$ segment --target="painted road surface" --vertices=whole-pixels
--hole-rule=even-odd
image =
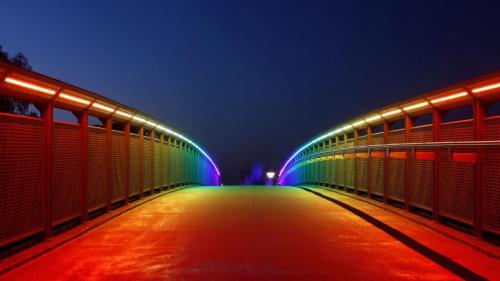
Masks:
[[[215,280],[458,280],[459,278],[364,220],[333,203],[301,189],[292,187],[193,187],[180,190],[155,199],[118,217],[74,240],[0,277],[1,280]]]

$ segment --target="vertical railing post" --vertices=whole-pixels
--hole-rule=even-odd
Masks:
[[[126,205],[129,201],[130,191],[130,184],[131,180],[130,179],[131,175],[130,170],[130,121],[129,121],[124,124],[125,140],[125,147],[126,151],[125,156],[125,193],[125,203]]]
[[[155,147],[156,136],[155,135],[155,130],[154,128],[149,131],[149,140],[151,144],[151,157],[150,161],[151,169],[151,194],[155,193]]]
[[[340,188],[338,184],[339,180],[337,175],[338,165],[336,158],[335,159],[336,153],[334,153],[335,169],[334,174],[335,172],[335,188],[338,189]],[[339,148],[340,140],[339,136],[337,134],[335,137],[336,149],[338,149]]]
[[[343,153],[343,164],[344,166],[343,173],[344,171],[343,182],[344,180],[343,185],[344,183],[343,189],[344,191],[348,191],[349,190],[347,186],[348,186],[347,181],[347,173],[348,175],[347,166],[347,162],[345,156],[345,150]],[[345,131],[343,134],[344,138],[344,147],[347,147],[348,135]]]
[[[477,148],[476,151],[477,155],[477,159],[475,167],[475,174],[474,207],[474,235],[478,238],[482,238],[483,211],[482,210],[483,199],[484,177],[485,177],[484,173],[485,149],[483,148]],[[474,132],[476,141],[482,141],[484,138],[484,127],[485,107],[477,97],[474,97],[473,104]]]
[[[81,127],[81,158],[82,156],[81,163],[81,194],[80,198],[81,202],[81,214],[82,222],[86,222],[88,218],[88,211],[87,202],[88,202],[87,198],[88,194],[87,190],[88,186],[88,109],[86,109],[78,113],[78,120]]]
[[[154,194],[155,192],[155,132],[154,128],[151,128],[149,132],[150,132],[150,142],[151,148],[150,146],[151,156],[150,162],[151,176],[151,181],[150,179],[151,187],[151,194]]]
[[[371,169],[371,162],[372,162],[370,149],[367,149],[367,175],[367,194],[368,198],[372,198],[371,175],[372,175]],[[373,130],[372,126],[368,125],[367,128],[366,144],[371,146],[372,142],[372,134]]]
[[[355,194],[359,194],[359,192],[357,184],[357,175],[359,171],[357,169],[357,163],[358,161],[356,155],[356,150],[354,150],[353,153],[354,153],[353,164],[353,180],[354,190]],[[359,132],[355,127],[354,129],[354,138],[353,145],[356,146],[358,145],[359,137]]]
[[[406,153],[405,164],[405,170],[404,193],[404,205],[406,210],[410,210],[410,173],[409,169],[411,168],[410,161],[412,161],[413,157],[413,153],[410,153],[413,151],[406,150],[405,153]],[[405,115],[405,143],[410,143],[411,141],[411,134],[414,121],[412,117],[410,115],[406,114]]]
[[[106,211],[111,211],[112,193],[113,184],[112,175],[112,150],[111,152],[112,146],[112,117],[108,117],[104,120],[105,130],[105,142],[106,146],[105,153],[106,172],[105,170],[106,178]]]
[[[140,170],[139,177],[140,186],[139,189],[139,198],[142,198],[144,195],[144,144],[144,126],[141,125],[139,128],[139,172]]]
[[[164,143],[163,145],[164,139],[164,135],[162,132],[160,135],[160,153],[159,151],[160,157],[159,163],[160,167],[160,176],[159,174],[160,180],[160,191],[163,191],[164,187],[163,185],[164,183],[164,150],[163,152]]]
[[[437,221],[439,220],[440,214],[439,208],[440,196],[440,152],[438,148],[434,149],[433,174],[433,213],[432,218]],[[441,139],[441,130],[442,114],[437,108],[433,108],[432,117],[432,128],[433,142],[439,142]]]
[[[52,235],[52,166],[52,153],[53,131],[53,101],[51,100],[44,105],[42,109],[42,113],[44,130],[44,172],[43,195],[42,193],[43,201],[43,207],[44,229],[44,238],[49,239]]]
[[[384,181],[383,190],[383,201],[386,205],[387,204],[389,203],[388,194],[389,174],[389,159],[390,155],[389,154],[389,150],[387,149],[384,153],[384,173],[383,177]],[[387,144],[389,141],[389,136],[390,124],[388,121],[384,120],[384,144]]]

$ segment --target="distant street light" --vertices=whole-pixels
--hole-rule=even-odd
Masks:
[[[268,179],[273,179],[275,176],[275,172],[269,171],[271,172],[266,172],[266,175]]]

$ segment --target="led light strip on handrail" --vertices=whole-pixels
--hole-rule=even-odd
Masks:
[[[342,124],[340,128],[326,133],[314,139],[300,147],[289,157],[280,170],[278,177],[280,177],[293,159],[310,146],[316,143],[349,130],[356,127],[387,118],[393,117],[404,112],[410,112],[417,109],[422,109],[426,107],[430,107],[432,105],[443,103],[443,102],[465,97],[470,94],[462,89],[462,91],[440,97],[434,98],[431,97],[430,100],[426,100],[400,107],[402,108],[396,107],[390,110],[377,113],[365,118],[350,124]],[[500,88],[500,83],[498,82],[493,84],[471,89],[470,91],[475,94],[484,92]]]
[[[123,117],[128,118],[140,123],[144,123],[150,126],[163,131],[185,141],[202,153],[211,164],[219,177],[221,175],[217,166],[213,160],[201,147],[191,140],[183,135],[165,127],[161,126],[150,120],[146,120],[145,118],[125,112],[98,102],[89,100],[63,92],[62,92],[57,96],[66,100],[78,103],[111,113],[119,115]],[[58,91],[19,79],[10,77],[6,77],[4,80],[6,83],[14,85],[34,91],[54,96]]]

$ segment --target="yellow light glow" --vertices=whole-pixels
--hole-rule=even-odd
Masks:
[[[112,112],[114,111],[114,109],[105,105],[98,103],[94,102],[92,105],[92,107],[94,107],[105,111]]]
[[[133,116],[133,119],[142,123],[144,123],[146,120],[138,116]]]
[[[389,111],[381,114],[382,117],[386,117],[394,115],[402,112],[402,110],[400,109],[394,109],[396,110]]]
[[[434,104],[442,102],[449,100],[450,100],[462,97],[467,95],[467,92],[462,92],[454,94],[439,98],[433,99],[431,101],[432,104]]]
[[[354,126],[356,127],[364,124],[365,122],[362,120],[360,120],[356,122],[351,125]]]
[[[151,126],[155,127],[157,124],[148,120],[149,121],[146,121],[147,124]]]
[[[5,82],[36,91],[44,93],[51,95],[53,95],[57,92],[56,91],[48,88],[43,87],[33,84],[29,83],[19,80],[13,78],[7,77],[6,79],[5,77]]]
[[[378,115],[375,115],[366,119],[365,118],[365,122],[369,122],[376,121],[382,118],[381,117],[381,116],[377,114]]]
[[[352,125],[348,124],[349,125],[345,125],[345,126],[340,129],[344,131],[347,130],[348,130],[352,128]]]
[[[500,83],[496,83],[496,84],[489,85],[482,87],[473,89],[472,92],[474,93],[478,93],[494,89],[499,88],[500,88]]]
[[[411,105],[407,106],[402,109],[405,111],[409,111],[415,109],[424,107],[429,106],[429,102],[425,101],[423,102],[418,103]]]
[[[132,116],[131,114],[118,110],[114,113],[120,115],[127,118],[131,118]]]
[[[88,100],[84,99],[71,95],[66,94],[64,93],[60,93],[59,96],[61,98],[75,102],[80,103],[86,105],[90,105],[91,102]]]

